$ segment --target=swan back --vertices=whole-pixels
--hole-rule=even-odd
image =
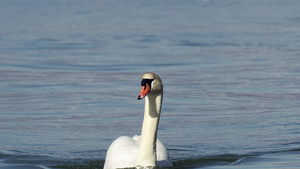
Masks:
[[[110,146],[107,152],[104,168],[105,169],[129,168],[133,168],[135,167],[135,163],[138,153],[141,136],[137,135],[136,135],[132,137],[133,138],[126,136],[121,136],[114,141]],[[158,139],[157,138],[156,147],[156,165],[161,167],[172,166],[172,163],[168,155],[167,149],[165,147],[162,142]]]

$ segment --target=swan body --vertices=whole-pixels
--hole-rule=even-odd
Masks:
[[[164,167],[168,167],[172,166],[172,164],[167,151],[165,147],[157,137],[157,132],[162,103],[163,93],[163,86],[162,82],[160,78],[157,74],[153,73],[147,73],[142,76],[142,83],[141,81],[142,88],[140,93],[137,97],[138,100],[145,98],[145,108],[143,124],[142,129],[141,136],[134,135],[134,137],[122,136],[116,139],[110,146],[107,152],[106,158],[105,160],[104,169],[129,168],[153,168],[157,166]]]

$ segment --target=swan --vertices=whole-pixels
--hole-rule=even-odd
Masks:
[[[168,155],[168,153],[165,147],[160,140],[157,139],[157,133],[162,104],[163,94],[163,86],[162,82],[160,78],[157,74],[151,72],[149,73],[145,73],[142,77],[141,86],[141,90],[137,98],[139,100],[145,98],[145,103],[144,118],[142,127],[141,136],[134,135],[132,138],[127,136],[122,136],[113,141],[107,151],[104,167],[104,169],[129,168],[153,168],[157,166],[164,167],[172,167],[172,163]]]

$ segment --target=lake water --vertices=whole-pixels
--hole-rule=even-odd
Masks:
[[[0,169],[73,168],[82,169],[103,167],[106,151],[112,141],[122,135],[132,136],[140,133],[143,115],[144,102],[136,99],[139,89],[142,73],[153,71],[160,75],[164,83],[164,99],[158,136],[168,149],[175,168],[198,168],[221,169],[268,168],[291,169],[300,168],[300,14],[299,9],[300,1],[262,0],[241,1],[235,0],[220,1],[214,0],[184,1],[145,1],[131,0],[127,1],[65,0],[40,1],[36,0],[2,0],[0,7],[0,148]]]

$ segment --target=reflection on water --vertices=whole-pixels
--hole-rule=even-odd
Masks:
[[[3,14],[0,18],[2,22],[0,37],[1,60],[0,65],[0,111],[0,145],[0,168],[44,168],[102,168],[107,148],[113,140],[122,135],[132,136],[140,133],[144,103],[135,99],[140,89],[141,74],[152,71],[160,75],[164,84],[164,100],[159,129],[159,137],[169,150],[175,168],[197,168],[201,167],[224,168],[241,168],[251,166],[266,168],[270,165],[280,169],[284,165],[290,168],[298,168],[299,164],[295,159],[299,156],[299,99],[299,35],[298,31],[299,25],[298,2],[288,3],[279,1],[265,2],[258,1],[244,2],[227,1],[169,2],[129,2],[63,1],[39,2],[33,0],[25,2],[14,3],[10,1],[4,1],[0,8]]]

